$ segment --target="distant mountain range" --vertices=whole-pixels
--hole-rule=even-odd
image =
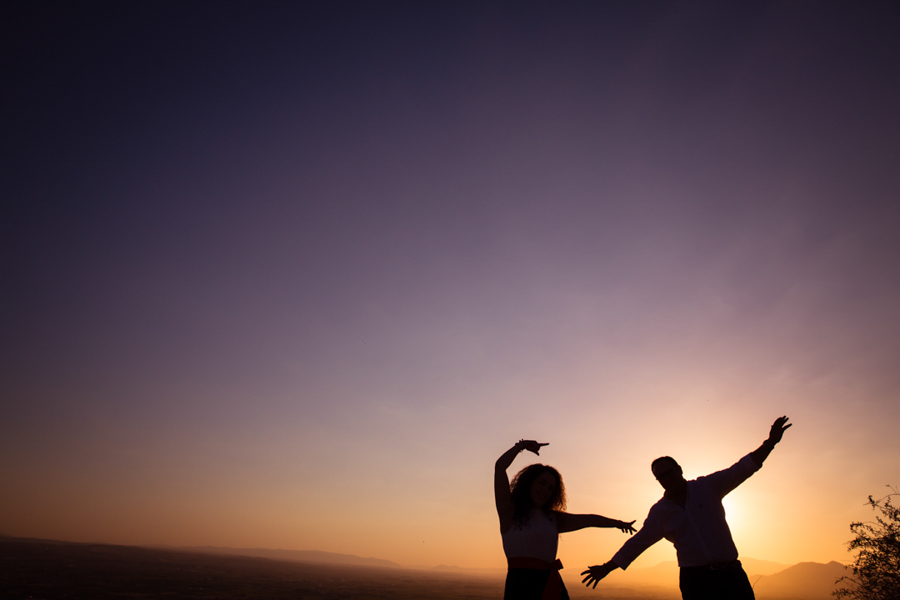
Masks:
[[[616,570],[610,577],[610,581],[619,581],[624,585],[639,583],[644,585],[667,586],[678,586],[679,574],[679,569],[675,561],[666,561],[649,568],[637,568],[633,567],[624,572]],[[774,574],[789,568],[789,565],[750,558],[741,558],[742,565],[752,584],[760,577]]]
[[[810,562],[799,563],[777,573],[760,578],[754,587],[758,600],[790,598],[800,600],[819,600],[831,598],[831,593],[837,587],[835,583],[840,577],[852,574],[850,570],[840,563],[833,561],[826,564]]]
[[[842,564],[833,561],[827,564],[807,562],[790,565],[750,558],[741,558],[741,562],[754,588],[757,600],[829,600],[837,579],[850,573]],[[204,546],[171,548],[183,551],[210,554],[237,555],[309,563],[351,565],[397,569],[407,567],[388,560],[335,553],[312,551],[230,548]],[[615,587],[642,588],[653,588],[657,591],[669,590],[677,595],[679,570],[676,562],[669,561],[647,568],[633,568],[626,572],[616,571],[607,582]],[[499,569],[465,569],[439,564],[434,570],[448,572],[468,572],[478,575],[502,575],[503,571]]]
[[[204,554],[253,557],[293,562],[320,564],[351,565],[384,568],[407,568],[402,565],[388,560],[351,555],[318,551],[283,550],[255,548],[239,548],[204,546],[185,547],[180,546],[157,545],[144,547],[164,550]],[[87,545],[79,542],[72,542],[34,538],[20,538],[0,533],[0,540],[16,540],[54,544]]]
[[[791,566],[778,563],[747,558],[740,559],[754,589],[757,600],[829,600],[837,579],[852,573],[840,563],[833,561],[827,564],[808,562],[799,563]],[[606,580],[610,586],[637,589],[643,588],[678,590],[678,564],[672,560],[647,568],[633,568],[626,571],[615,571]]]
[[[791,566],[773,562],[741,557],[741,561],[755,591],[757,600],[829,600],[839,578],[852,573],[843,564],[833,561],[826,564],[810,562],[799,563]],[[189,553],[264,558],[274,560],[304,563],[358,566],[387,569],[403,569],[410,568],[388,560],[344,554],[309,550],[282,550],[258,548],[237,548],[206,546],[195,546],[191,547],[155,546],[155,548]],[[648,568],[631,568],[626,571],[616,570],[601,584],[610,592],[616,589],[625,591],[624,597],[633,596],[634,592],[643,589],[652,590],[651,597],[678,597],[678,565],[673,561],[668,561]],[[440,564],[432,570],[462,573],[468,572],[474,575],[502,577],[504,571],[500,569],[467,569]],[[57,544],[74,544],[70,542],[16,538],[0,534],[0,539],[30,541]],[[568,581],[571,577],[567,569],[564,576]]]
[[[163,549],[208,554],[242,556],[265,558],[276,560],[321,564],[351,565],[384,568],[405,568],[401,565],[388,560],[336,553],[318,551],[286,550],[255,548],[236,548],[207,546],[187,547],[155,546]]]

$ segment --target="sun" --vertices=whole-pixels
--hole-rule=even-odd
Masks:
[[[723,498],[722,503],[726,513],[726,519],[730,530],[734,539],[740,537],[742,533],[750,533],[747,529],[746,516],[743,505],[737,497],[730,495]]]

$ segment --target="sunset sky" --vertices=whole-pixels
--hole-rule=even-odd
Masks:
[[[537,460],[561,470],[572,510],[641,522],[662,491],[648,470],[651,459],[672,454],[691,478],[729,466],[764,440],[775,417],[788,414],[794,424],[761,470],[725,500],[740,555],[783,563],[848,561],[849,522],[872,517],[864,501],[900,479],[900,3],[435,2],[157,2],[97,3],[5,2],[0,9],[2,98],[0,361],[0,534],[87,542],[281,548],[374,556],[410,566],[505,566],[492,494],[492,463],[520,437],[551,443],[538,457],[520,455],[509,474]],[[586,566],[608,560],[626,536],[604,528],[566,534],[559,545],[567,582]],[[665,541],[641,556],[635,568],[675,559]]]

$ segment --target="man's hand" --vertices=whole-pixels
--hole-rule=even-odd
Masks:
[[[589,567],[589,569],[581,573],[582,575],[586,575],[582,581],[588,588],[593,584],[593,589],[595,589],[598,582],[608,575],[611,572],[618,567],[611,560],[603,565],[597,565]]]
[[[753,451],[750,455],[752,459],[757,465],[761,467],[763,463],[769,455],[777,443],[781,441],[785,431],[793,425],[788,422],[788,417],[782,416],[775,420],[770,429],[769,437],[764,441],[760,447]]]
[[[779,443],[782,439],[784,432],[793,425],[788,422],[788,417],[782,416],[775,421],[771,427],[769,436],[769,440],[773,445]]]

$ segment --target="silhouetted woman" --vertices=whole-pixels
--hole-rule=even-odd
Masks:
[[[514,478],[511,486],[506,472],[517,455],[524,449],[538,455],[541,447],[549,444],[528,440],[521,440],[496,461],[494,481],[495,496],[504,550],[509,564],[503,600],[568,600],[569,596],[559,574],[562,565],[556,557],[559,534],[588,527],[615,527],[627,533],[634,533],[633,521],[629,523],[591,514],[571,514],[564,512],[566,502],[564,485],[558,472],[551,466],[534,464],[524,468]]]

